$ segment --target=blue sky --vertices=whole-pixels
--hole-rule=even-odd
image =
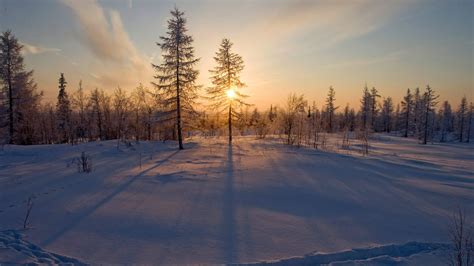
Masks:
[[[71,91],[75,90],[80,79],[86,89],[101,88],[110,91],[119,86],[129,90],[141,82],[148,86],[153,74],[150,63],[160,63],[160,51],[155,43],[165,32],[169,11],[175,5],[186,12],[190,33],[195,39],[196,55],[201,58],[198,68],[201,72],[199,82],[205,86],[209,85],[208,71],[213,65],[213,56],[222,38],[230,38],[236,51],[244,58],[246,65],[242,78],[248,86],[244,92],[252,96],[250,101],[263,108],[272,103],[282,103],[290,92],[302,93],[311,101],[322,104],[329,86],[335,86],[337,103],[342,106],[348,103],[356,107],[364,84],[378,88],[382,96],[392,96],[398,102],[407,88],[424,87],[429,84],[444,98],[456,104],[464,94],[472,100],[474,51],[473,26],[473,1],[465,0],[346,0],[304,0],[300,1],[280,0],[226,0],[190,1],[114,0],[102,1],[80,0],[0,0],[0,30],[11,29],[25,47],[25,56],[27,67],[35,70],[35,77],[47,100],[54,100],[57,93],[57,81],[60,72],[64,72]]]

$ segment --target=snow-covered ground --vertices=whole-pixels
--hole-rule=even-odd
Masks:
[[[447,246],[440,243],[448,243],[447,228],[450,216],[457,206],[463,206],[469,214],[474,214],[474,145],[446,144],[419,145],[413,140],[381,135],[374,138],[369,156],[363,157],[356,153],[319,151],[306,148],[296,149],[271,140],[256,140],[252,137],[237,138],[231,147],[224,140],[193,138],[183,151],[176,151],[175,143],[145,142],[117,149],[117,141],[96,142],[77,145],[6,146],[0,153],[0,262],[111,263],[250,263],[303,264],[332,263],[336,265],[383,264],[443,264]],[[92,156],[93,172],[89,174],[79,173],[73,161],[84,151]],[[31,195],[34,202],[28,230],[20,230],[26,210],[26,201]]]

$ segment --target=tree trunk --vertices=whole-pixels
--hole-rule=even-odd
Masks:
[[[228,122],[229,136],[229,144],[232,143],[232,103],[230,103],[229,106]]]

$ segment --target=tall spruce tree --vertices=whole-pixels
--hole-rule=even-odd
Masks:
[[[327,126],[327,130],[328,132],[332,132],[333,131],[334,123],[334,119],[335,111],[338,107],[335,106],[335,91],[333,87],[331,86],[330,85],[326,100],[326,110]]]
[[[31,144],[36,136],[32,127],[34,121],[34,117],[38,112],[38,104],[42,94],[36,92],[36,84],[33,79],[33,71],[26,71],[25,68],[21,51],[23,47],[18,41],[11,31],[7,30],[0,37],[0,83],[2,96],[3,100],[0,104],[6,111],[1,113],[6,117],[0,117],[0,126],[8,126],[8,143]]]
[[[391,97],[387,97],[387,98],[383,100],[382,117],[382,118],[384,129],[385,132],[390,133],[392,129],[392,125],[393,121],[392,120],[394,108],[393,106],[393,102]]]
[[[218,113],[227,112],[228,120],[229,142],[230,144],[232,141],[232,121],[239,115],[235,110],[235,104],[244,105],[248,105],[244,100],[247,96],[238,91],[238,89],[244,87],[245,85],[240,79],[240,74],[244,67],[243,59],[237,54],[232,51],[233,43],[228,40],[230,39],[223,39],[214,59],[216,63],[215,69],[208,71],[212,74],[210,78],[213,86],[206,89],[210,99],[212,109],[217,110]]]
[[[64,143],[69,141],[70,137],[71,129],[71,123],[70,119],[71,115],[70,101],[66,89],[67,82],[62,72],[59,79],[59,91],[57,99],[56,112],[58,131],[60,135],[60,142]]]
[[[368,88],[366,84],[363,90],[363,95],[361,101],[360,115],[361,117],[362,129],[365,131],[367,128],[369,121],[370,112],[371,108],[372,97],[368,89]]]
[[[199,59],[194,56],[193,38],[188,34],[186,25],[187,21],[183,12],[176,8],[170,12],[172,17],[167,21],[168,25],[168,30],[165,36],[160,36],[161,42],[156,44],[161,48],[163,62],[159,65],[151,64],[157,72],[155,77],[158,81],[152,83],[157,89],[157,93],[162,101],[162,104],[166,110],[163,115],[168,119],[176,119],[176,126],[179,149],[183,149],[183,141],[182,132],[183,120],[182,120],[184,112],[195,114],[193,106],[197,97],[197,88],[196,82],[199,72],[195,67]]]
[[[423,144],[427,144],[430,122],[430,117],[432,114],[434,110],[434,108],[437,104],[437,100],[439,96],[435,94],[435,92],[428,84],[425,91],[425,92],[423,96],[423,113],[424,111],[423,118]]]
[[[465,122],[466,114],[468,110],[468,105],[466,97],[465,96],[462,98],[457,112],[458,120],[459,126],[458,124],[459,134],[459,142],[463,142],[463,134],[465,130]]]
[[[370,106],[371,111],[370,114],[371,128],[375,131],[376,127],[375,129],[377,119],[378,109],[378,103],[377,98],[378,98],[382,97],[378,94],[378,90],[374,87],[373,87],[370,92],[371,97]]]
[[[403,101],[401,103],[402,108],[402,112],[404,128],[404,137],[407,138],[409,133],[410,127],[410,123],[412,118],[413,108],[413,96],[411,93],[410,89],[408,87],[406,95],[403,97]]]

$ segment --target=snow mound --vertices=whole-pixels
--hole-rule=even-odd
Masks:
[[[30,258],[35,263],[52,265],[53,264],[59,264],[63,265],[67,264],[74,265],[87,265],[83,263],[76,259],[61,255],[46,251],[35,245],[27,241],[22,239],[22,234],[15,230],[5,230],[0,232],[0,248],[4,248],[13,250],[26,256]],[[0,259],[0,265],[1,263],[1,257]]]
[[[317,252],[306,255],[302,257],[294,257],[285,259],[270,261],[260,262],[248,265],[397,265],[401,263],[403,258],[409,257],[413,255],[432,253],[436,251],[445,251],[450,249],[450,245],[441,243],[408,242],[408,243],[400,245],[393,244],[367,248],[355,249],[334,253],[323,253]]]

